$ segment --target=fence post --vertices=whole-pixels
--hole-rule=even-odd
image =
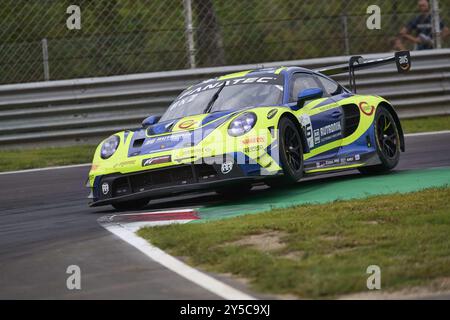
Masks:
[[[345,12],[342,16],[341,14],[341,20],[343,29],[344,37],[344,46],[345,46],[344,50],[345,50],[344,54],[346,55],[350,55],[350,49],[348,31],[348,18]]]
[[[432,18],[432,29],[434,45],[434,48],[438,49],[442,49],[441,34],[440,26],[439,5],[438,0],[431,0]]]
[[[185,27],[185,31],[187,40],[187,44],[189,56],[189,62],[190,68],[195,68],[196,66],[195,55],[195,45],[193,33],[192,7],[192,5],[191,0],[183,0],[184,9]]]
[[[44,78],[45,81],[49,81],[50,80],[50,76],[48,56],[48,45],[46,37],[41,40],[43,59]]]

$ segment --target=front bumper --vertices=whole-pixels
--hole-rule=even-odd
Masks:
[[[136,200],[146,198],[151,199],[183,193],[195,192],[205,190],[212,190],[229,185],[238,184],[244,182],[249,183],[257,181],[266,177],[258,175],[252,175],[243,171],[239,165],[233,165],[231,170],[223,173],[221,164],[202,164],[189,164],[151,170],[147,170],[128,174],[112,174],[99,177],[95,180],[93,191],[94,201],[89,204],[92,207],[106,205],[125,201]]]

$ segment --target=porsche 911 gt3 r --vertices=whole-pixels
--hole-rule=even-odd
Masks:
[[[150,116],[143,121],[142,127],[118,132],[100,143],[95,153],[89,177],[91,206],[112,205],[118,209],[134,209],[145,206],[149,200],[180,193],[210,190],[225,194],[247,192],[254,183],[262,181],[273,187],[290,184],[299,181],[305,174],[322,173],[356,168],[362,173],[367,174],[388,171],[395,167],[399,161],[400,153],[405,147],[401,124],[392,104],[378,95],[357,95],[354,70],[395,61],[400,72],[410,70],[410,52],[398,52],[393,57],[366,61],[359,57],[352,57],[348,65],[336,66],[315,71],[298,67],[280,67],[243,71],[208,80],[188,88],[177,97],[162,116]],[[326,76],[349,71],[351,91]]]

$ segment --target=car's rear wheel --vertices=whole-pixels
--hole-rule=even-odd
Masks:
[[[113,203],[112,206],[116,209],[121,211],[132,210],[138,210],[143,208],[148,204],[149,200],[150,199],[140,199],[138,200],[134,200],[119,202]]]
[[[385,107],[381,106],[377,108],[374,121],[374,127],[377,153],[381,162],[381,164],[373,166],[359,168],[359,171],[364,174],[375,174],[387,172],[392,169],[398,164],[400,156],[400,142],[399,131],[395,122],[390,112]]]
[[[266,180],[265,183],[272,187],[281,187],[289,185],[298,181],[303,175],[303,148],[300,133],[297,127],[292,120],[286,117],[280,118],[279,127],[279,153],[280,163],[283,170],[283,176],[271,178]]]

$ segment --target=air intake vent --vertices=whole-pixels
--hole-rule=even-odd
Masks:
[[[143,139],[138,139],[134,140],[133,144],[133,148],[138,148],[142,146],[145,140],[145,138],[141,138]]]
[[[342,107],[344,112],[344,137],[350,136],[352,134],[356,131],[360,121],[360,112],[358,106],[353,104],[348,104],[350,105],[345,105]]]

